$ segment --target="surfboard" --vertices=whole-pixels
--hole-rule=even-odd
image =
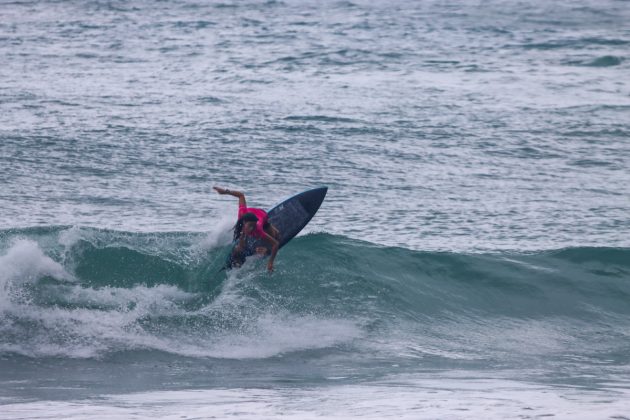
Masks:
[[[285,245],[301,231],[310,221],[320,207],[326,195],[328,188],[324,186],[304,191],[289,198],[279,203],[267,211],[269,222],[279,230],[280,235],[279,242],[280,249]],[[226,268],[231,268],[241,266],[249,256],[258,255],[262,257],[270,255],[271,251],[271,246],[268,242],[258,238],[248,237],[246,249],[237,255],[235,255],[234,249],[236,245],[235,241],[227,258]]]

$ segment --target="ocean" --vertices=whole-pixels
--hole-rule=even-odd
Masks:
[[[202,418],[535,419],[630,419],[630,4],[627,0],[209,1],[179,0],[1,0],[0,11],[0,418],[51,418]],[[309,225],[278,253],[273,274],[266,273],[264,261],[252,259],[239,269],[224,271],[238,200],[214,193],[214,185],[244,191],[251,206],[269,208],[282,199],[309,188],[328,186],[328,196]]]

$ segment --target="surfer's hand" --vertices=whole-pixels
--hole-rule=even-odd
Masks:
[[[272,273],[273,271],[273,262],[271,261],[269,261],[267,265],[267,269],[269,273]]]
[[[226,189],[221,188],[216,186],[213,186],[213,189],[217,191],[217,193],[222,194],[220,195],[226,194]]]

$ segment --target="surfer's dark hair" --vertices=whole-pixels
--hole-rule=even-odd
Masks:
[[[250,212],[251,213],[246,213],[238,219],[233,229],[234,229],[234,235],[233,239],[236,240],[240,237],[244,223],[247,222],[258,222],[258,218],[254,214]]]

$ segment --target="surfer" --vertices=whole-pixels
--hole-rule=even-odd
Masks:
[[[248,208],[244,193],[214,186],[213,188],[218,194],[225,195],[229,195],[239,198],[239,203],[238,218],[234,228],[234,240],[238,242],[234,249],[234,254],[242,254],[247,244],[247,236],[262,239],[269,243],[272,248],[270,257],[267,266],[269,272],[273,272],[273,264],[279,248],[279,232],[268,220],[267,212],[258,208]],[[257,247],[257,253],[262,253]],[[259,247],[263,249],[266,253],[265,247]]]

